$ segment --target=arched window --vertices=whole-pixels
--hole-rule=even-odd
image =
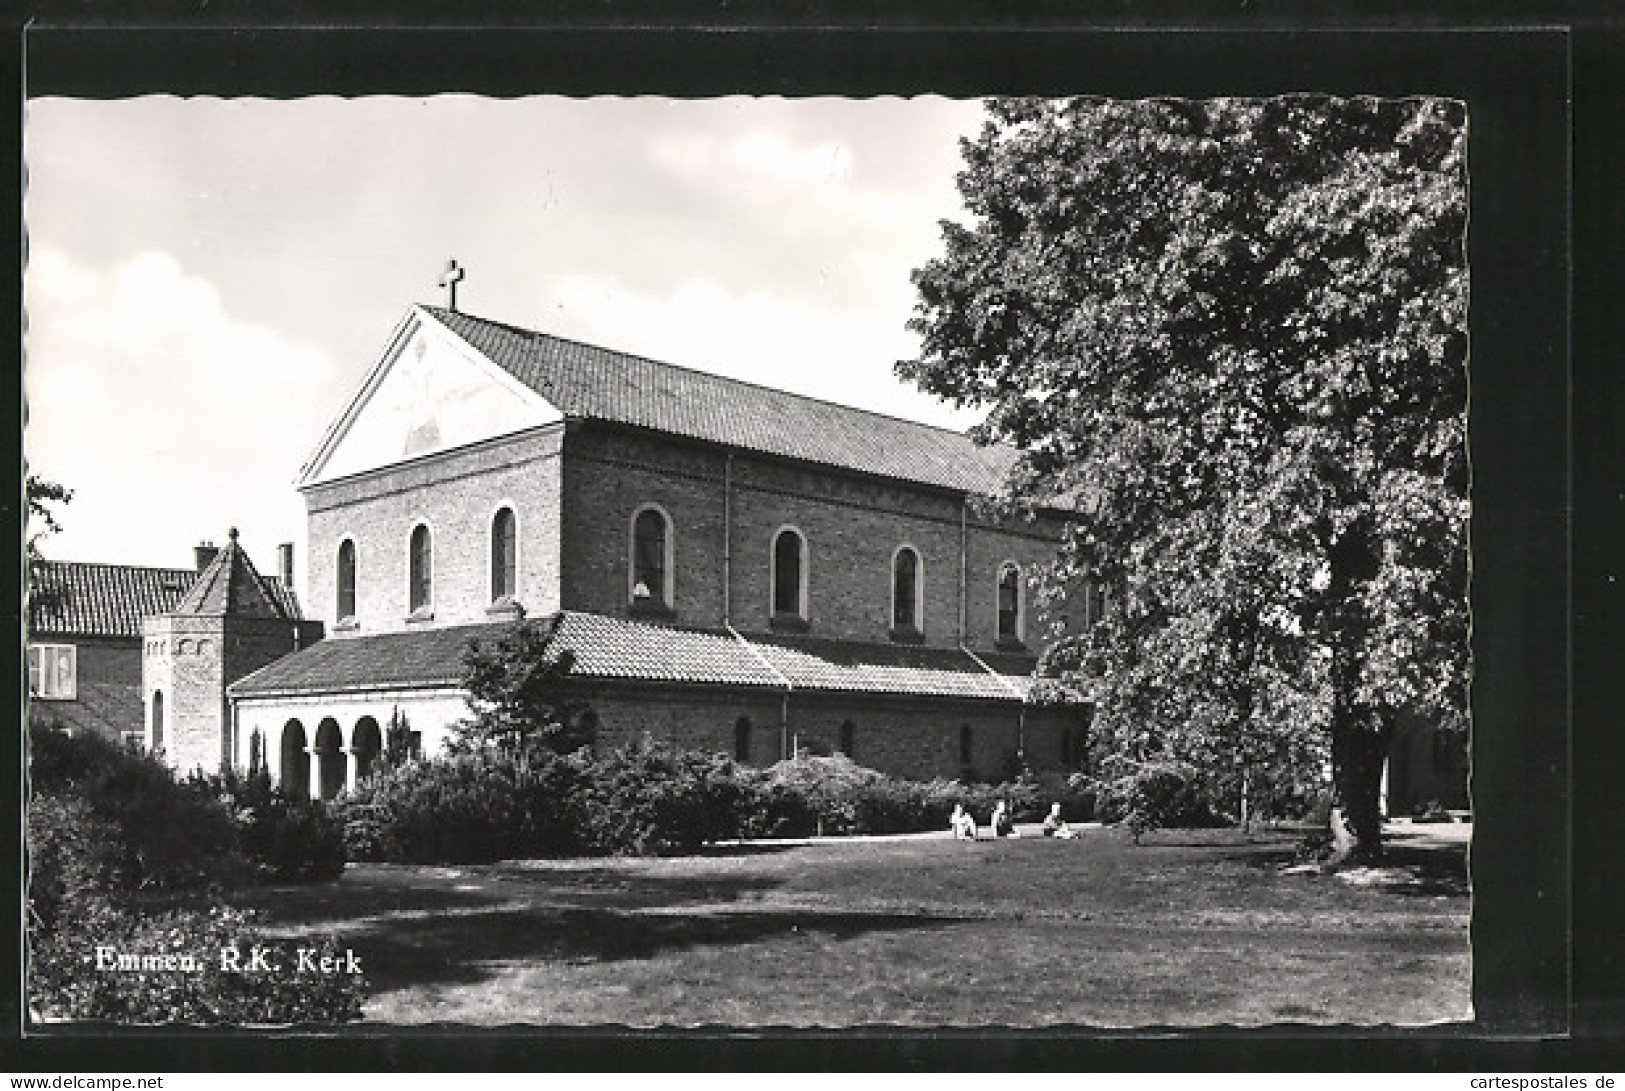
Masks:
[[[838,750],[849,759],[855,758],[855,724],[850,720],[845,720],[839,728],[839,741]]]
[[[806,598],[807,572],[805,539],[796,529],[787,527],[779,531],[774,540],[772,555],[772,610],[775,618],[806,618]]]
[[[354,618],[356,611],[356,549],[353,540],[346,539],[339,546],[337,561],[336,582],[336,618],[340,621]]]
[[[917,633],[923,629],[923,613],[921,595],[921,563],[917,551],[906,545],[899,548],[894,555],[892,570],[892,600],[891,625],[894,630]]]
[[[516,518],[511,508],[503,507],[494,516],[491,528],[491,600],[495,602],[505,597],[511,598],[516,594],[517,564]]]
[[[432,599],[432,546],[430,530],[426,525],[420,524],[412,530],[409,548],[409,609],[413,612],[431,607]]]
[[[631,603],[636,607],[668,609],[673,605],[672,569],[674,546],[670,519],[662,509],[654,505],[642,507],[635,515],[632,526],[629,573],[630,583],[629,593]]]
[[[1020,643],[1023,639],[1024,622],[1023,611],[1023,593],[1020,567],[1012,562],[1007,562],[999,570],[997,593],[998,604],[997,640],[1002,643]]]
[[[155,752],[162,751],[165,745],[164,732],[164,699],[161,690],[153,693],[151,713],[151,750]]]
[[[740,762],[747,762],[751,759],[753,726],[750,718],[742,716],[737,721],[735,727],[735,740],[734,755],[736,760]]]

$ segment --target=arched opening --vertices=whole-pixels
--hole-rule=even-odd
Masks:
[[[151,717],[151,742],[150,749],[155,753],[163,750],[165,745],[164,726],[164,699],[161,691],[155,691],[152,698]]]
[[[805,541],[799,532],[789,527],[779,532],[774,541],[772,557],[772,610],[775,617],[806,618],[805,590],[806,586]]]
[[[382,749],[382,732],[376,719],[370,716],[364,716],[357,721],[352,733],[351,749],[355,767],[357,782],[367,776]]]
[[[342,748],[342,734],[337,722],[331,718],[325,718],[320,722],[316,735],[315,747],[319,774],[319,798],[326,800],[334,798],[345,787],[346,761]]]
[[[999,571],[997,592],[998,604],[997,639],[1003,643],[1020,643],[1023,638],[1021,575],[1020,567],[1013,563],[1006,563]]]
[[[336,585],[336,618],[340,621],[354,618],[356,611],[356,550],[353,540],[347,539],[340,544],[337,560]]]
[[[309,797],[309,763],[307,753],[307,738],[305,730],[298,719],[290,719],[283,727],[281,736],[279,770],[279,784],[288,794],[301,798]]]
[[[432,603],[432,543],[429,528],[425,525],[420,524],[412,530],[409,546],[409,608],[412,612],[428,609]]]
[[[918,553],[912,547],[904,546],[898,549],[894,557],[892,587],[892,612],[891,625],[894,630],[917,631],[923,628],[920,605],[919,587],[920,581],[920,561]]]
[[[740,762],[747,762],[751,759],[753,726],[751,721],[747,716],[742,716],[736,721],[734,737],[735,741],[734,750],[735,759]]]
[[[855,724],[850,720],[846,720],[840,725],[838,750],[849,759],[855,758]]]
[[[670,520],[661,508],[651,505],[639,510],[634,518],[632,530],[630,580],[630,598],[632,605],[641,607],[670,608],[673,604],[671,570],[673,559],[673,542]]]
[[[494,602],[506,597],[511,598],[516,595],[517,561],[516,518],[511,508],[503,507],[496,514],[493,520],[491,532],[491,598]]]

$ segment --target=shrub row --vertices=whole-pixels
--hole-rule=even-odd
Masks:
[[[759,770],[737,765],[726,756],[685,751],[646,739],[597,759],[583,750],[565,757],[537,748],[521,756],[493,746],[379,771],[340,802],[349,859],[421,863],[466,863],[518,857],[684,853],[709,842],[740,837],[760,838],[915,832],[945,828],[955,803],[964,805],[984,823],[998,800],[1010,801],[1019,819],[1036,820],[1057,800],[1070,821],[1088,820],[1093,814],[1093,789],[1059,780],[1026,779],[1005,785],[969,785],[945,779],[922,783],[891,778],[841,757],[802,757]]]

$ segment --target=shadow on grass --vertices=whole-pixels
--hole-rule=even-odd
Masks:
[[[242,891],[233,901],[245,907],[259,910],[266,923],[277,926],[336,919],[341,921],[404,912],[439,911],[474,908],[499,904],[503,898],[488,893],[455,890],[449,881],[445,887],[386,885],[339,880],[298,885],[256,887]]]
[[[962,919],[907,913],[822,912],[801,910],[747,911],[700,911],[666,914],[631,912],[619,909],[506,907],[448,916],[371,922],[344,931],[343,938],[363,960],[374,995],[417,986],[475,984],[494,977],[498,963],[522,963],[540,967],[550,963],[563,965],[645,959],[706,946],[733,946],[781,938],[810,938],[820,935],[842,940],[871,932],[921,929],[967,923]]]
[[[1382,885],[1387,891],[1409,897],[1468,896],[1470,891],[1466,843],[1431,840],[1421,835],[1390,834],[1385,837],[1384,853],[1376,867],[1406,870],[1414,881]],[[1300,842],[1281,844],[1277,843],[1229,852],[1224,859],[1262,870],[1274,871],[1288,865],[1305,862]]]

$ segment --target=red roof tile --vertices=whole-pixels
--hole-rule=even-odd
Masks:
[[[171,613],[198,577],[196,570],[50,560],[33,565],[30,575],[32,588],[47,591],[46,602],[30,605],[30,631],[37,636],[79,636],[140,638],[142,617]],[[265,579],[267,590],[290,616],[300,617],[300,608],[293,592],[274,579]]]
[[[794,689],[1007,701],[1021,700],[1030,661],[1004,656],[993,674],[960,650],[753,637],[747,642],[725,631],[685,629],[572,611],[561,614],[555,647],[576,657],[571,676],[594,680],[695,685],[722,685],[781,689],[787,680]],[[464,653],[472,639],[497,639],[512,622],[423,629],[325,640],[290,655],[235,683],[230,689],[238,698],[388,688],[441,688],[461,683]]]
[[[964,434],[568,340],[432,306],[421,308],[482,354],[526,384],[568,416],[630,425],[775,455],[983,495],[998,494],[1019,453],[1006,446],[979,446]]]

